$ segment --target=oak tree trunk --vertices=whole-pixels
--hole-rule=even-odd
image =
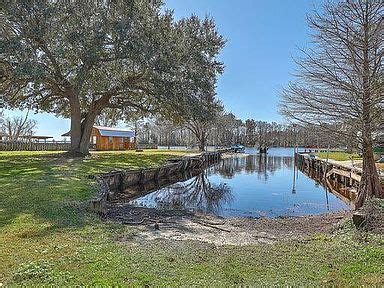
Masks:
[[[81,112],[80,105],[79,101],[74,92],[72,88],[70,88],[72,87],[68,88],[67,93],[69,99],[70,109],[71,125],[70,129],[71,147],[69,151],[68,151],[71,156],[83,156],[80,150],[80,144],[82,135],[81,126]]]
[[[83,157],[89,154],[89,149],[92,131],[92,130],[96,116],[95,117],[93,113],[89,113],[83,121],[77,121],[77,119],[71,119],[71,127],[74,126],[75,134],[79,132],[80,129],[80,137],[76,136],[75,138],[71,137],[71,149],[69,152],[70,155],[76,157]]]
[[[82,116],[79,99],[75,94],[72,88],[68,88],[67,92],[70,104],[71,116],[71,147],[68,153],[70,156],[77,157],[83,157],[89,154],[89,149],[90,141],[92,130],[98,111],[94,108],[89,111],[83,120]]]
[[[92,131],[93,127],[97,114],[95,111],[90,111],[82,122],[81,125],[82,131],[81,142],[80,140],[79,150],[81,154],[85,155],[89,154],[89,149]]]

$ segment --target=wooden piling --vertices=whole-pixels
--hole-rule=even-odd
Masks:
[[[297,164],[299,168],[307,174],[310,175],[310,170],[315,171],[321,175],[320,179],[329,186],[333,182],[337,183],[340,185],[344,186],[344,190],[342,194],[338,193],[341,197],[343,199],[349,198],[351,200],[356,198],[358,184],[361,182],[361,172],[358,171],[350,167],[345,166],[339,163],[330,162],[328,156],[326,160],[313,157],[306,153],[295,153],[295,159],[297,159]],[[329,187],[333,193],[336,190],[330,187]]]

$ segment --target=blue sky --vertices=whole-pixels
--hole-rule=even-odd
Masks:
[[[298,56],[298,47],[305,47],[310,43],[309,30],[306,24],[306,14],[321,5],[322,0],[239,0],[235,1],[227,0],[166,0],[166,7],[174,10],[176,18],[188,16],[193,13],[202,17],[209,15],[215,19],[219,32],[228,40],[220,57],[226,67],[224,74],[219,78],[217,93],[228,111],[232,112],[241,119],[253,118],[259,120],[284,122],[284,120],[278,113],[279,90],[293,78],[292,74],[295,70],[294,57]],[[37,135],[50,135],[60,140],[60,135],[69,129],[69,120],[60,118],[44,113],[30,116],[38,121]],[[6,111],[7,116],[20,115],[21,111]]]
[[[224,74],[220,77],[217,90],[219,98],[223,101],[227,110],[232,112],[243,120],[250,118],[262,120],[283,122],[284,120],[278,113],[277,105],[281,88],[289,82],[295,69],[293,58],[298,52],[297,48],[306,46],[310,39],[305,15],[321,4],[321,0],[239,0],[235,1],[225,0],[168,0],[166,6],[174,10],[177,17],[187,16],[194,13],[202,17],[209,15],[215,19],[219,32],[228,40],[221,57],[226,67]]]

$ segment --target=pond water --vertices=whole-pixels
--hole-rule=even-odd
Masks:
[[[214,214],[222,216],[256,217],[265,216],[271,217],[280,216],[290,216],[322,213],[350,209],[350,206],[312,179],[294,167],[293,149],[287,148],[271,148],[266,156],[260,156],[255,149],[247,149],[248,156],[236,156],[224,159],[218,163],[207,168],[197,175],[185,181],[177,182],[138,198],[131,200],[130,204],[137,206],[161,209],[184,209]]]

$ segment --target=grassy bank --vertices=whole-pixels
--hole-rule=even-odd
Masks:
[[[212,245],[193,241],[137,240],[133,237],[137,228],[111,223],[102,222],[97,216],[86,211],[86,202],[95,192],[87,175],[118,168],[148,167],[161,164],[169,157],[183,152],[169,151],[147,151],[143,153],[130,152],[118,153],[98,153],[87,159],[67,159],[41,152],[14,152],[0,153],[0,232],[0,283],[23,285],[46,284],[67,285],[111,284],[132,285],[231,285],[235,284],[284,285],[375,285],[384,285],[384,278],[382,273],[384,254],[382,237],[372,235],[357,236],[350,223],[337,230],[334,235],[316,235],[304,241],[281,241],[275,244],[238,247],[226,246],[216,247]]]
[[[339,152],[329,152],[328,157],[333,160],[339,161],[358,160],[362,160],[362,157],[359,155],[355,153]],[[327,152],[320,152],[316,154],[321,158],[326,159],[327,157]]]

